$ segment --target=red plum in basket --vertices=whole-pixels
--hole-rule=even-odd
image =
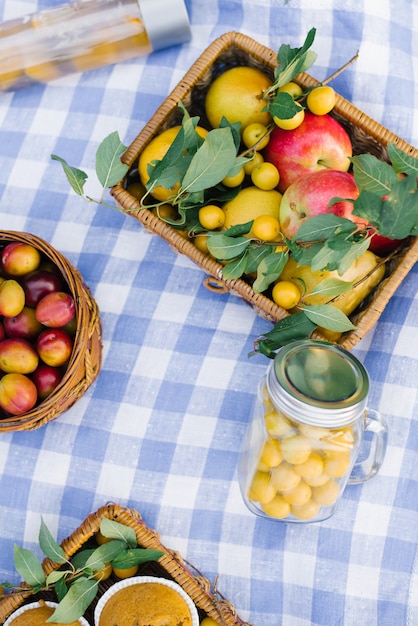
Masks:
[[[35,405],[37,401],[37,390],[33,381],[27,375],[16,373],[6,373],[0,380],[0,406],[8,413],[14,415],[20,415],[32,409]]]
[[[48,329],[40,333],[36,341],[36,347],[38,354],[42,361],[48,365],[55,367],[59,367],[67,363],[72,351],[73,342],[69,334],[63,330],[58,328],[59,329]]]
[[[40,362],[37,368],[33,373],[31,377],[36,386],[39,400],[43,400],[53,392],[60,383],[63,377],[63,371],[58,367],[53,367],[41,362]]]
[[[50,328],[58,328],[69,324],[75,316],[75,305],[73,297],[68,292],[57,292],[55,291],[44,296],[38,303],[35,310],[36,314],[36,319],[42,324]]]
[[[27,339],[33,339],[44,329],[41,323],[37,321],[34,308],[25,306],[21,312],[16,316],[3,319],[4,334],[8,337],[19,337]],[[2,338],[0,332],[0,339]]]
[[[26,305],[33,307],[35,307],[42,298],[49,293],[56,291],[62,291],[64,286],[61,276],[54,272],[47,269],[38,269],[21,278],[21,284],[24,290],[26,299]]]

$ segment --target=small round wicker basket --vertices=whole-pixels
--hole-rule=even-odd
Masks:
[[[6,417],[0,420],[0,432],[31,430],[38,428],[53,420],[73,405],[84,393],[97,377],[100,370],[102,357],[101,326],[98,306],[84,282],[80,273],[66,258],[45,241],[32,234],[10,231],[0,231],[0,244],[17,241],[29,244],[37,248],[42,255],[54,263],[62,275],[75,302],[76,310],[76,330],[73,349],[61,383],[46,399],[29,411],[21,415]]]

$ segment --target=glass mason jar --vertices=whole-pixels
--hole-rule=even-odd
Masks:
[[[387,447],[387,425],[379,413],[367,408],[369,377],[364,367],[355,356],[338,346],[330,343],[311,340],[299,340],[280,349],[260,383],[253,413],[239,464],[239,482],[244,501],[251,511],[267,518],[289,522],[314,522],[324,520],[332,515],[347,483],[361,483],[372,477],[381,467]]]
[[[0,24],[0,91],[13,90],[38,82],[47,82],[74,72],[81,72],[105,65],[127,60],[140,55],[145,55],[159,49],[186,42],[191,39],[191,31],[187,11],[183,0],[75,0],[69,3],[47,9]]]

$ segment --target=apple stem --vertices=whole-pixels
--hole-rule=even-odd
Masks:
[[[359,59],[359,51],[357,51],[357,53],[348,61],[340,68],[333,73],[328,78],[321,82],[321,85],[326,85],[333,80],[349,67],[349,66]]]

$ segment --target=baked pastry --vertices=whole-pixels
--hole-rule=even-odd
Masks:
[[[7,622],[8,626],[62,626],[55,622],[47,622],[48,618],[52,615],[57,605],[51,606],[41,601],[36,604],[31,604],[25,611],[25,607],[23,607],[22,611],[17,611],[15,616],[11,616],[10,621]],[[68,626],[80,626],[81,622],[77,620],[66,625]]]
[[[123,587],[109,597],[102,609],[96,626],[192,626],[194,623],[188,603],[176,589],[156,581],[154,582],[143,582]]]

